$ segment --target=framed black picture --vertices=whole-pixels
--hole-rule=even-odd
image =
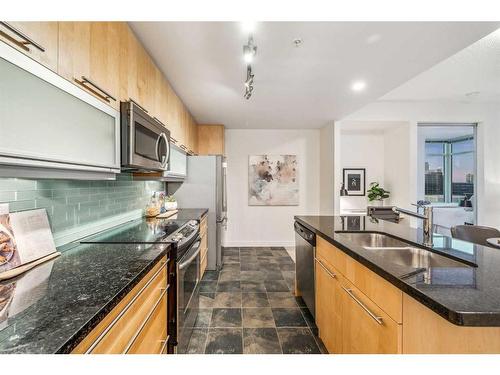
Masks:
[[[365,180],[366,170],[363,168],[343,168],[343,183],[347,192],[349,196],[365,196],[366,192],[366,184]]]

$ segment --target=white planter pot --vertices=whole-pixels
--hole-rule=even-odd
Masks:
[[[176,210],[178,206],[177,202],[165,202],[165,208],[167,211]]]

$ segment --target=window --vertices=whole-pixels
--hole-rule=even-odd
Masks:
[[[434,202],[457,203],[466,196],[471,197],[474,193],[474,170],[475,166],[474,145],[474,136],[468,136],[460,138],[448,140],[426,140],[425,145],[425,199]]]

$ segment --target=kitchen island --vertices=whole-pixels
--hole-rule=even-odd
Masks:
[[[316,263],[316,319],[322,339],[331,352],[376,352],[403,353],[428,352],[432,353],[471,352],[500,352],[500,251],[443,236],[435,235],[433,247],[423,251],[421,230],[410,227],[407,219],[394,223],[363,216],[296,216],[295,220],[317,234]],[[372,332],[373,346],[353,347],[348,340],[350,334],[357,336],[355,342],[370,342],[370,338],[363,338],[364,333],[356,330],[352,321],[356,315],[358,307],[370,320],[367,326],[357,324],[368,332],[373,322],[380,331]],[[377,233],[390,239],[402,239],[406,248],[389,247],[382,250],[365,242],[368,237],[365,233]],[[412,257],[402,261],[401,253],[411,253]],[[346,302],[355,302],[350,308],[346,307]],[[323,318],[326,313],[332,318]],[[352,324],[344,325],[349,319]]]

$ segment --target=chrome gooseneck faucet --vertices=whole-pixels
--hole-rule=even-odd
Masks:
[[[426,205],[422,205],[423,209],[423,214],[404,209],[397,207],[393,207],[392,210],[396,213],[400,213],[415,217],[423,220],[423,245],[429,247],[433,247],[433,207]]]

